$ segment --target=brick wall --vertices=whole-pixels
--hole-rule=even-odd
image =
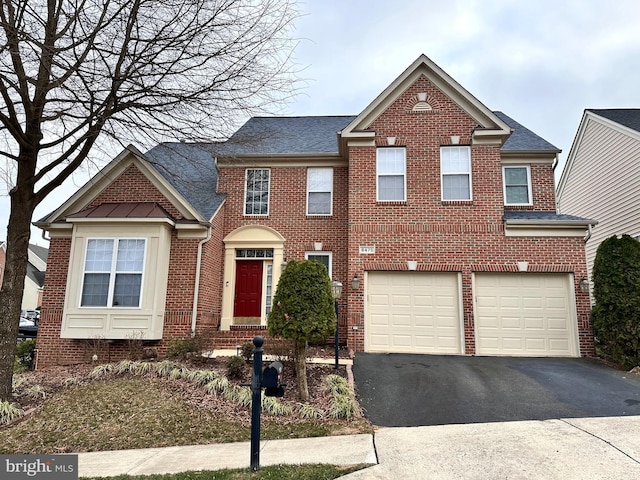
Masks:
[[[462,272],[465,353],[475,353],[472,287],[472,272],[491,271],[517,271],[516,261],[529,261],[529,271],[575,273],[579,336],[581,353],[586,356],[594,351],[589,320],[589,298],[579,290],[578,282],[586,273],[583,238],[567,237],[505,237],[502,217],[504,209],[500,150],[497,146],[471,146],[473,200],[469,202],[441,202],[440,171],[440,146],[450,144],[450,136],[460,136],[460,143],[469,145],[476,122],[422,76],[382,114],[373,123],[370,129],[376,132],[376,145],[387,145],[387,137],[396,137],[395,145],[406,147],[407,169],[407,202],[376,202],[376,147],[353,147],[349,149],[349,269],[347,279],[357,275],[362,279],[366,270],[407,270],[406,260],[417,260],[419,270]],[[549,165],[531,165],[535,210],[555,211],[553,172]],[[357,292],[348,292],[349,346],[359,352],[364,349],[364,301],[362,288]],[[433,110],[419,113],[411,111],[419,92],[425,92]],[[375,255],[359,255],[359,245],[376,245]]]
[[[82,340],[62,339],[60,337],[71,242],[70,238],[53,237],[50,242],[41,316],[37,343],[39,367],[55,364],[71,364],[90,360],[94,352],[99,351],[112,362],[130,356],[131,345],[129,341],[100,342],[95,339]],[[160,355],[164,355],[173,338],[186,338],[191,332],[192,312],[195,281],[195,269],[199,239],[179,239],[175,230],[171,240],[170,263],[163,335],[163,341],[144,343],[155,348]],[[203,274],[201,282],[197,319],[197,328],[211,338],[210,330],[216,328],[219,323],[219,310],[220,280],[216,276],[216,269],[220,270],[221,258],[218,253],[221,248],[221,222],[219,218],[211,239],[203,248]],[[88,205],[95,206],[107,202],[156,202],[177,218],[180,213],[164,196],[135,166],[130,166]]]

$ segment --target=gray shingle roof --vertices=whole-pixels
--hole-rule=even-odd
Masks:
[[[636,131],[640,132],[640,109],[586,109],[588,111],[613,121]]]
[[[512,134],[501,148],[502,152],[517,151],[542,151],[559,153],[561,150],[517,122],[502,112],[496,111],[492,112],[514,130]]]
[[[47,262],[48,254],[48,249],[45,247],[34,244],[29,244],[29,249],[35,254],[42,260],[46,263]]]
[[[250,119],[223,144],[214,144],[211,148],[218,156],[264,155],[311,154],[338,154],[337,133],[354,120],[356,116],[311,116],[309,117],[254,117]]]
[[[210,220],[226,197],[222,194],[216,193],[218,182],[218,172],[210,152],[206,150],[207,146],[199,144],[179,143],[161,143],[145,153],[145,157],[168,182],[207,220]]]
[[[503,217],[504,221],[520,221],[543,222],[551,222],[568,223],[585,224],[589,223],[594,224],[598,222],[581,217],[564,214],[558,214],[553,211],[512,210],[504,212]]]

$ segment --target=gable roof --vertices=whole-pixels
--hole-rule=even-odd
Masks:
[[[38,257],[43,261],[46,263],[48,256],[48,248],[34,244],[29,243],[29,250],[30,250]]]
[[[640,141],[640,109],[631,108],[629,109],[585,109],[567,157],[567,159],[556,188],[556,196],[559,208],[562,208],[562,198],[567,184],[575,163],[579,147],[582,143],[587,130],[588,122],[595,122],[603,125],[612,131],[616,131]]]
[[[640,109],[586,109],[586,111],[591,112],[639,132],[640,132]]]
[[[223,144],[212,144],[210,150],[219,156],[252,156],[311,155],[317,156],[338,154],[337,133],[357,117],[353,116],[296,116],[294,117],[254,117],[250,119]]]
[[[165,180],[172,186],[207,220],[211,219],[225,199],[225,195],[216,193],[218,182],[218,172],[211,153],[204,144],[169,142],[157,145],[143,155],[144,157]]]
[[[479,126],[473,134],[479,137],[508,137],[512,131],[509,126],[424,54],[419,57],[349,124],[342,132],[342,138],[372,138],[376,132],[365,131],[377,117],[413,83],[421,76],[425,76],[438,88],[445,94],[451,98],[469,115],[476,120]]]

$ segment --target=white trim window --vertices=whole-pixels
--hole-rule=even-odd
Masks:
[[[381,202],[406,201],[406,149],[403,147],[396,147],[392,148],[377,148],[377,155],[376,172],[377,176],[377,201]]]
[[[332,215],[333,179],[333,168],[307,168],[307,215],[311,216],[316,215]]]
[[[470,147],[466,146],[444,146],[440,148],[441,170],[441,190],[442,201],[468,201],[472,200],[472,184]]]
[[[244,215],[248,216],[257,215],[269,215],[270,169],[246,169],[245,194]]]
[[[503,178],[504,200],[505,205],[532,205],[532,191],[530,167],[527,164],[522,166],[503,166]]]
[[[124,238],[89,238],[87,243],[84,266],[81,300],[80,307],[120,307],[139,308],[141,300],[146,243],[146,239]]]
[[[332,252],[326,252],[315,251],[311,252],[305,252],[305,259],[311,261],[315,261],[320,263],[324,265],[327,269],[330,278],[332,278]]]

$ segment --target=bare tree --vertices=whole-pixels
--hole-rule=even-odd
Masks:
[[[297,12],[291,0],[0,0],[0,155],[12,165],[11,208],[7,233],[6,269],[0,293],[0,400],[10,400],[12,373],[33,212],[41,201],[90,158],[90,153],[107,140],[141,143],[160,140],[209,140],[225,136],[240,118],[280,105],[295,92],[296,79],[290,55],[295,46],[291,34]]]

